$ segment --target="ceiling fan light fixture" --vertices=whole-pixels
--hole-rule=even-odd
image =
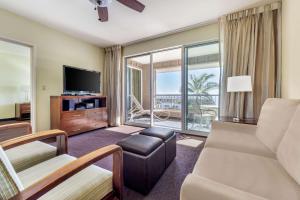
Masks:
[[[107,22],[108,20],[108,7],[112,2],[112,0],[88,0],[95,6],[95,10],[97,10],[99,18],[98,19],[102,22]],[[122,4],[138,12],[143,12],[145,5],[140,2],[137,0],[115,0]]]
[[[89,0],[91,3],[98,7],[108,7],[110,3],[111,5],[112,1],[113,0]]]

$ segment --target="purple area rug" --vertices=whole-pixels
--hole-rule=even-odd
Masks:
[[[146,197],[128,188],[125,188],[124,193],[124,199],[127,200],[179,200],[180,188],[187,174],[191,172],[196,161],[203,147],[203,144],[196,148],[181,145],[177,145],[177,157],[168,168],[155,186],[150,193]],[[102,147],[112,144],[114,144],[123,139],[131,135],[110,131],[103,129],[98,130],[71,137],[69,139],[69,154],[76,157],[79,157],[90,152]],[[112,158],[108,157],[94,164],[106,169],[111,170],[112,166]],[[181,133],[176,135],[178,139],[182,137]],[[204,138],[199,138],[204,141]]]

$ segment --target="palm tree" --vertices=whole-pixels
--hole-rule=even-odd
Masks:
[[[201,105],[200,98],[201,100],[201,95],[207,103],[211,104],[215,103],[214,102],[212,98],[209,94],[209,90],[210,91],[219,87],[218,83],[209,80],[216,76],[214,74],[210,74],[204,73],[199,76],[193,75],[190,76],[190,80],[188,83],[188,92],[192,94],[196,94],[196,102],[198,105],[199,106]]]

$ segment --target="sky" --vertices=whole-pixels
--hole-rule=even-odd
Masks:
[[[161,72],[156,74],[156,93],[159,94],[181,94],[181,71],[175,71],[173,72]],[[191,73],[192,74],[197,76],[205,73],[209,74],[213,74],[216,76],[210,80],[218,83],[219,82],[220,72],[220,68],[208,68],[206,69],[197,69],[189,70],[188,75],[189,80],[190,78]],[[209,93],[214,94],[218,94],[218,89],[214,90],[213,90]]]

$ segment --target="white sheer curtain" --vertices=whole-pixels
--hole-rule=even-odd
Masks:
[[[222,67],[221,100],[221,116],[234,116],[236,109],[236,104],[240,104],[240,116],[247,118],[258,118],[260,111],[262,105],[267,98],[281,96],[281,3],[276,2],[271,4],[234,13],[225,16],[220,19],[220,40]],[[227,78],[231,76],[237,76],[239,75],[250,75],[252,78],[253,92],[241,95],[239,103],[235,93],[226,93],[227,83]]]

